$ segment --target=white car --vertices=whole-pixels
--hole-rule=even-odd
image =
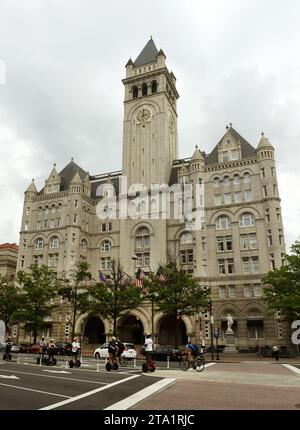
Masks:
[[[124,342],[124,344],[125,348],[123,354],[122,352],[122,357],[124,357],[130,359],[136,358],[137,354],[136,350],[135,349],[134,344]],[[104,343],[104,344],[97,348],[94,352],[94,356],[96,359],[105,358],[109,356],[108,351],[108,343]]]

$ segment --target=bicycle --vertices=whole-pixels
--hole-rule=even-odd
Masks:
[[[200,372],[204,370],[205,366],[205,360],[203,356],[198,356],[193,359],[192,359],[187,355],[185,355],[183,359],[180,363],[180,366],[183,371],[187,371],[190,368],[192,368],[198,372]]]

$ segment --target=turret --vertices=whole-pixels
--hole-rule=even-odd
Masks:
[[[61,179],[57,172],[56,167],[56,163],[54,163],[53,168],[48,178],[45,182],[45,194],[47,194],[56,193],[60,191],[60,187]]]
[[[80,177],[78,170],[77,169],[76,173],[70,183],[69,188],[69,192],[72,193],[83,193],[83,183]]]

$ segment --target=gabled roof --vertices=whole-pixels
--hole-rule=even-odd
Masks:
[[[81,180],[84,180],[88,174],[88,173],[75,163],[72,158],[70,163],[67,164],[65,168],[58,173],[61,179],[60,187],[60,191],[64,191],[69,189],[69,186],[72,180],[78,171],[79,176]],[[40,194],[44,194],[44,188],[38,193]]]
[[[241,153],[241,157],[243,158],[247,158],[256,156],[256,151],[254,147],[245,139],[233,128],[229,127],[228,131],[224,134],[229,133],[235,141],[240,142]],[[218,156],[218,147],[219,145],[222,141],[225,135],[224,135],[209,155],[205,157],[205,163],[208,164],[217,164],[219,163]]]
[[[157,58],[157,56],[159,52],[152,38],[147,42],[147,43],[143,49],[134,62],[134,66],[136,67],[144,65],[150,63],[155,62]]]

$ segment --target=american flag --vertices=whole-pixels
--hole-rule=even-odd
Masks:
[[[120,285],[124,286],[125,285],[126,285],[128,277],[127,276],[124,272],[121,272],[120,279]]]
[[[139,267],[136,273],[136,282],[135,280],[136,287],[142,289],[143,287],[143,281],[142,281],[145,276],[145,274]]]
[[[156,275],[160,281],[165,281],[166,279],[166,278],[163,273],[161,266],[159,266],[158,270]]]
[[[104,273],[100,271],[99,272],[99,278],[100,282],[105,283],[106,281],[106,277]]]

